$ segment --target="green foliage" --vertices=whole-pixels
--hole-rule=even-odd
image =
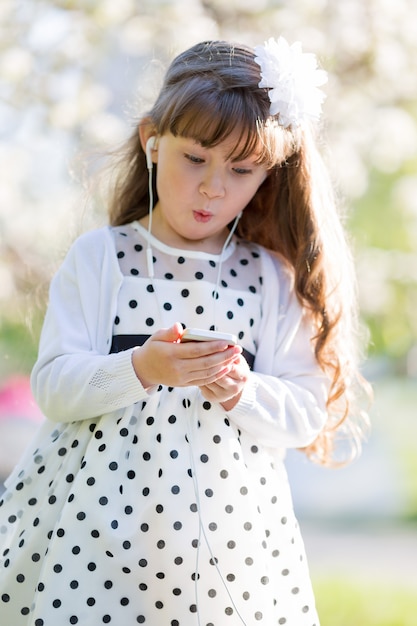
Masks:
[[[410,317],[411,313],[410,304],[417,299],[417,286],[404,284],[396,281],[390,281],[390,296],[385,308],[377,313],[363,311],[363,319],[369,331],[370,337],[369,356],[388,356],[392,361],[392,370],[403,374],[407,374],[406,358],[409,351],[417,342],[417,335],[413,321]]]
[[[10,320],[0,320],[0,379],[16,373],[24,375],[29,373],[33,365],[36,358],[39,330],[39,321],[35,325],[36,328],[32,328],[18,321],[14,322]]]
[[[397,171],[391,174],[374,170],[369,175],[369,185],[365,194],[354,202],[349,222],[349,226],[354,235],[357,242],[362,246],[367,246],[384,250],[401,250],[406,252],[414,250],[414,243],[411,238],[410,217],[399,204],[393,193],[396,184],[407,173],[403,171]]]
[[[348,225],[350,231],[356,244],[358,261],[358,274],[362,315],[371,335],[370,355],[385,355],[393,359],[404,360],[410,349],[417,344],[417,326],[415,312],[417,301],[417,257],[416,253],[417,237],[416,217],[406,204],[414,202],[409,196],[399,192],[404,181],[412,178],[410,173],[417,164],[413,161],[405,164],[402,170],[389,174],[374,170],[370,174],[368,191],[354,202]],[[413,184],[417,185],[417,179]]]
[[[315,587],[317,607],[321,622],[321,626],[414,626],[417,613],[417,594],[410,588],[393,587],[387,583],[369,582],[363,582],[360,578],[354,581],[349,579],[326,579],[317,580]]]
[[[405,470],[405,484],[407,496],[407,509],[405,513],[405,518],[412,523],[417,524],[417,458],[414,441],[408,441],[408,444],[403,446],[402,460]]]

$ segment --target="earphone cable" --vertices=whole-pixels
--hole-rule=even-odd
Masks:
[[[236,229],[240,219],[242,215],[241,211],[236,217],[227,237],[221,251],[217,276],[215,288],[213,295],[214,302],[213,305],[213,330],[217,330],[216,316],[217,308],[216,306],[217,300],[220,296],[219,291],[221,272],[224,259],[224,255],[227,248],[231,240]]]
[[[153,280],[154,274],[153,259],[152,246],[151,248],[150,236],[152,232],[153,203],[153,168],[148,168],[148,180],[149,200],[148,223],[148,238],[146,254],[147,254],[147,258],[148,274],[152,281]]]

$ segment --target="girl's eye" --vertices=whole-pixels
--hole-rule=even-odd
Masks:
[[[204,160],[192,154],[185,153],[184,157],[190,161],[190,162],[194,163],[199,164],[204,162]]]
[[[252,173],[252,171],[251,169],[241,168],[233,168],[233,171],[238,174],[241,175],[248,175]]]

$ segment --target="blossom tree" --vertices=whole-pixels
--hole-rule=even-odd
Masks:
[[[256,3],[245,0],[172,0],[168,2],[145,0],[25,0],[2,0],[0,7],[0,124],[2,140],[0,147],[0,340],[4,346],[0,374],[13,367],[30,367],[33,354],[27,346],[16,364],[16,343],[7,343],[15,331],[21,339],[29,319],[36,321],[37,297],[42,303],[50,276],[72,238],[80,231],[105,220],[104,207],[91,212],[85,196],[84,177],[94,166],[93,154],[102,152],[123,140],[156,91],[166,63],[181,49],[202,39],[221,38],[244,41],[254,46],[282,34],[289,42],[302,41],[304,50],[314,52],[329,75],[324,108],[329,159],[356,243],[362,310],[372,331],[373,351],[401,358],[412,354],[417,340],[416,302],[417,188],[417,92],[417,6],[413,0],[351,0],[342,3],[329,0],[260,0]],[[36,344],[38,326],[35,322],[33,340]]]

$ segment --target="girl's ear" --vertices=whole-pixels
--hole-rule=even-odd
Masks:
[[[152,137],[156,137],[156,131],[152,121],[150,118],[144,118],[139,124],[138,128],[138,132],[142,148],[145,153],[148,161],[151,158],[152,162],[156,162],[157,140],[153,144],[152,149],[150,149],[149,140]]]

